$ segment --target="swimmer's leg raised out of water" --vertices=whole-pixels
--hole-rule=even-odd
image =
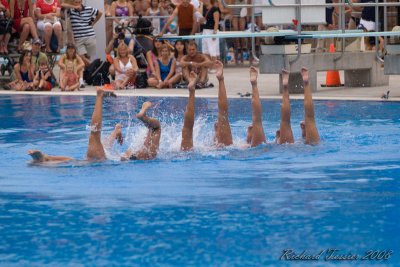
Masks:
[[[215,136],[217,145],[221,146],[228,146],[232,144],[232,135],[230,126],[229,122],[228,109],[228,102],[224,80],[223,69],[223,63],[219,61],[215,61],[215,66],[217,71],[216,74],[219,83],[218,100],[218,118],[215,124]]]
[[[125,153],[121,158],[121,160],[150,160],[155,158],[158,152],[160,142],[161,132],[161,124],[157,119],[153,118],[147,116],[146,111],[152,106],[152,102],[145,102],[142,106],[141,111],[135,116],[140,120],[141,120],[148,129],[148,132],[142,148],[137,152],[133,152],[129,150],[125,152]]]
[[[42,152],[38,150],[28,150],[27,154],[31,156],[33,160],[34,163],[53,162],[58,162],[60,163],[73,160],[73,158],[64,156],[52,156],[45,154]]]
[[[281,117],[280,128],[276,135],[276,142],[279,144],[290,143],[294,143],[293,133],[292,132],[290,119],[291,115],[290,113],[291,111],[289,93],[288,85],[289,79],[289,73],[288,71],[283,69],[282,72],[282,83],[283,87],[282,98],[281,113]]]
[[[115,140],[117,140],[118,144],[122,145],[123,143],[122,126],[120,123],[117,123],[114,128],[113,132],[108,136],[105,146],[108,148],[111,148],[113,145]]]
[[[87,159],[91,161],[99,161],[107,159],[105,153],[103,146],[101,142],[102,116],[102,109],[104,96],[105,97],[111,96],[116,97],[114,93],[108,91],[104,91],[102,88],[98,88],[94,110],[92,115],[91,124],[91,132],[90,134],[87,155]]]
[[[181,150],[183,151],[187,151],[192,149],[193,147],[193,129],[194,125],[195,105],[195,87],[197,79],[197,75],[196,73],[192,71],[189,75],[189,82],[188,86],[189,92],[189,96],[187,105],[186,110],[184,116],[184,123],[182,131],[182,135]]]
[[[250,80],[252,87],[252,125],[248,129],[248,136],[247,140],[251,147],[255,147],[263,143],[266,143],[266,139],[262,123],[262,112],[261,103],[259,97],[259,93],[257,85],[257,80],[258,72],[255,67],[250,67]]]
[[[314,145],[320,143],[320,137],[316,125],[314,111],[314,106],[312,96],[312,90],[309,81],[308,69],[302,67],[301,73],[303,78],[304,86],[304,101],[305,117],[305,121],[300,124],[302,131],[302,135],[305,140],[305,144],[312,144]]]

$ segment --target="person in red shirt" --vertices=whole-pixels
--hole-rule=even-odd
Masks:
[[[33,15],[34,17],[32,0],[10,0],[10,13],[14,21],[13,26],[16,32],[20,33],[20,38],[18,48],[18,52],[22,52],[22,47],[30,33],[33,39],[37,39],[38,37],[36,26],[34,22]]]
[[[58,53],[60,49],[62,30],[60,19],[61,13],[60,15],[61,6],[59,0],[37,0],[36,5],[36,9],[35,13],[37,18],[38,18],[37,27],[40,33],[44,35],[44,39],[46,46],[46,52],[51,53],[49,52],[55,52]],[[53,51],[52,50],[50,44],[53,31],[58,41],[57,48]]]
[[[12,25],[10,20],[10,16],[9,7],[7,0],[1,0],[0,5],[0,54],[8,54],[8,45],[11,35],[12,29]]]

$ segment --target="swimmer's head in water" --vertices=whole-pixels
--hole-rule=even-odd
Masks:
[[[248,144],[250,144],[252,140],[253,132],[252,133],[253,127],[253,125],[249,125],[247,129],[247,136],[246,140]]]
[[[37,150],[28,150],[27,154],[31,156],[34,162],[40,162],[44,161],[44,155],[41,151]]]
[[[300,122],[300,126],[302,133],[302,137],[305,138],[306,136],[306,131],[305,122],[303,121]]]

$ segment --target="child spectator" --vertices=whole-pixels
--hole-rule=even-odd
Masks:
[[[54,76],[51,70],[48,66],[48,62],[44,59],[40,59],[39,62],[39,69],[35,75],[33,82],[33,90],[38,91],[51,91],[52,89],[55,85],[55,81]]]
[[[78,76],[75,70],[74,65],[71,61],[70,61],[66,63],[66,69],[62,80],[60,81],[61,83],[60,88],[61,86],[61,91],[74,91],[79,89],[80,85],[78,78]]]
[[[168,27],[167,29],[167,33],[174,34],[176,34],[178,29],[177,26],[177,17],[174,17],[174,18],[171,23]],[[169,16],[171,16],[173,12],[176,7],[173,3],[169,3],[167,7],[167,11]]]
[[[32,82],[34,78],[34,64],[31,63],[32,54],[31,51],[25,50],[21,53],[19,60],[19,62],[14,66],[14,70],[15,80],[12,82],[8,84],[10,88],[10,89],[20,91],[27,91],[32,90]]]
[[[4,54],[8,54],[8,44],[11,37],[12,27],[12,22],[10,18],[10,14],[9,7],[7,0],[1,0],[0,5],[0,55]]]
[[[67,44],[67,48],[66,53],[61,56],[58,62],[58,64],[60,68],[60,80],[61,82],[64,78],[64,74],[66,70],[66,66],[68,62],[72,62],[74,66],[74,68],[79,77],[80,85],[82,89],[84,87],[83,76],[83,72],[85,64],[81,57],[78,55],[75,46],[72,44]]]

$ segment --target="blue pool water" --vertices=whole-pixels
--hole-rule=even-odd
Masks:
[[[72,156],[82,160],[87,152],[88,127],[95,97],[0,96],[0,266],[289,266],[295,262],[280,260],[283,250],[289,248],[300,254],[304,249],[309,254],[317,254],[322,250],[339,249],[341,254],[353,254],[361,258],[368,250],[393,251],[388,260],[346,261],[340,262],[319,260],[312,262],[298,261],[295,266],[311,266],[347,265],[400,266],[399,222],[400,192],[400,103],[323,101],[315,101],[318,128],[323,142],[318,146],[312,147],[300,143],[280,146],[271,144],[252,149],[242,149],[246,128],[251,120],[250,99],[230,100],[230,117],[235,146],[225,149],[212,148],[213,124],[217,109],[216,99],[196,99],[195,150],[190,153],[179,153],[182,118],[186,102],[186,98],[146,98],[122,97],[105,102],[103,136],[109,133],[116,122],[123,122],[126,143],[107,152],[112,160],[102,163],[87,164],[79,161],[58,166],[31,166],[26,151],[33,148],[40,149],[51,154]],[[163,128],[159,155],[156,160],[145,162],[118,162],[118,154],[131,146],[136,148],[141,145],[146,129],[134,117],[142,102],[152,100],[156,104],[150,114],[160,119]],[[262,101],[264,126],[270,143],[279,124],[280,101]],[[292,126],[296,140],[300,138],[299,124],[303,115],[303,101],[292,101]]]

